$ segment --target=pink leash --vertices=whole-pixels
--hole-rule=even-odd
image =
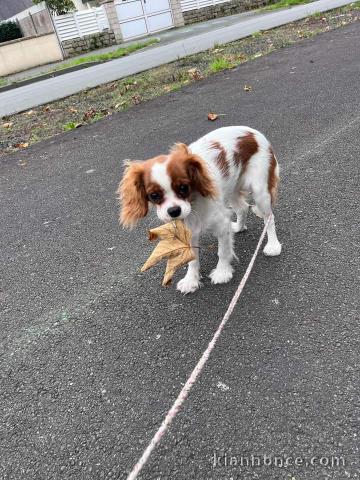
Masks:
[[[251,272],[259,250],[265,236],[269,224],[272,217],[272,214],[266,222],[254,253],[243,277],[242,278],[238,287],[221,322],[207,348],[204,352],[168,413],[157,431],[147,447],[129,475],[126,480],[135,480],[142,469],[148,460],[152,452],[160,441],[182,406],[190,391],[204,367],[211,353],[214,348],[219,337],[234,309],[242,292]]]

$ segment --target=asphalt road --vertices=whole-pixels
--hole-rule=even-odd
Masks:
[[[349,4],[352,0],[318,0],[307,4],[295,6],[294,8],[278,10],[271,12],[260,13],[253,16],[236,16],[237,21],[221,28],[214,25],[211,29],[199,34],[200,26],[191,28],[179,29],[180,40],[176,40],[176,30],[172,42],[158,45],[128,56],[98,65],[20,87],[17,89],[0,92],[0,117],[38,106],[76,93],[88,88],[93,87],[135,74],[160,65],[212,48],[218,44],[229,42],[246,37],[256,32],[280,26],[306,17],[313,14]]]
[[[359,189],[360,121],[359,110],[360,24],[354,24],[282,50],[97,123],[57,137],[1,160],[1,304],[0,478],[4,480],[76,480],[123,479],[150,440],[214,332],[247,265],[261,231],[261,222],[253,215],[248,221],[249,232],[239,235],[235,247],[240,260],[231,284],[213,287],[205,277],[204,288],[191,296],[182,297],[174,288],[161,288],[162,268],[141,275],[138,270],[150,252],[145,229],[156,222],[153,216],[129,234],[118,227],[115,193],[124,158],[143,159],[167,150],[174,141],[190,142],[213,127],[242,123],[260,129],[271,139],[282,166],[282,185],[276,217],[283,254],[276,258],[259,257],[244,294],[205,369],[177,418],[143,472],[142,479],[226,479],[307,480],[359,478],[359,342],[360,338],[358,277],[359,237]],[[203,274],[208,274],[217,260],[212,238],[205,237],[201,250]],[[262,455],[299,458],[298,464],[286,467],[264,465]],[[207,121],[208,111],[225,114],[213,125]],[[225,465],[224,455],[235,457],[238,466]],[[253,93],[243,92],[244,84],[252,84]],[[214,468],[214,452],[221,457]]]

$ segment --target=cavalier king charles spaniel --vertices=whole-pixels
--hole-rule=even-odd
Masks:
[[[133,227],[138,220],[146,216],[151,204],[156,208],[157,215],[162,222],[169,222],[175,219],[183,219],[192,232],[192,245],[198,247],[200,234],[205,231],[209,231],[218,238],[218,264],[209,276],[213,284],[228,283],[233,275],[232,261],[235,257],[233,246],[234,233],[246,230],[246,220],[249,207],[247,200],[250,191],[255,204],[251,209],[266,222],[271,217],[267,232],[268,241],[263,251],[265,255],[274,256],[281,254],[281,245],[277,238],[272,210],[275,201],[279,179],[279,167],[271,145],[264,135],[252,128],[240,126],[232,126],[214,130],[188,146],[182,143],[175,144],[167,155],[161,155],[142,162],[128,162],[118,190],[121,205],[120,222],[124,227]],[[194,248],[197,258],[190,262],[185,277],[177,283],[177,289],[184,294],[196,291],[201,285],[200,267],[197,248]],[[233,211],[236,215],[236,221],[231,221]]]

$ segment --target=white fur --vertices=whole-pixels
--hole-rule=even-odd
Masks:
[[[188,146],[191,152],[200,156],[205,162],[218,190],[219,194],[216,199],[204,198],[198,193],[191,203],[178,198],[171,188],[171,181],[166,170],[166,162],[162,164],[155,164],[152,168],[152,179],[158,183],[165,191],[165,200],[157,209],[158,216],[163,222],[172,220],[167,213],[168,207],[177,205],[181,207],[181,216],[192,231],[192,242],[195,247],[199,246],[199,237],[202,232],[209,231],[218,238],[218,263],[215,269],[211,272],[210,277],[213,284],[225,283],[231,280],[233,273],[232,261],[235,256],[233,248],[233,233],[246,230],[246,219],[248,208],[246,197],[248,193],[252,192],[256,207],[256,211],[265,221],[272,213],[270,196],[268,190],[268,177],[270,157],[269,149],[271,145],[262,133],[248,127],[234,126],[221,128],[213,131]],[[233,159],[238,139],[250,132],[253,133],[258,144],[258,150],[249,160],[246,170],[242,174],[241,165],[237,166]],[[196,291],[200,286],[199,258],[190,263],[185,277],[177,285],[178,290],[185,294]],[[277,239],[274,220],[272,220],[268,229],[268,241],[263,253],[270,256],[279,255],[281,251],[281,245]],[[230,172],[229,176],[222,175],[216,162],[216,158],[219,152],[214,148],[212,142],[218,142],[225,149],[230,166]],[[237,218],[236,222],[231,222],[232,210],[236,212]],[[195,251],[198,256],[198,248]]]

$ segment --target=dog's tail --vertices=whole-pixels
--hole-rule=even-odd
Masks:
[[[271,197],[271,203],[273,208],[275,204],[277,199],[279,181],[280,183],[279,170],[279,166],[275,155],[273,150],[270,145],[270,159],[268,175],[268,190]]]

